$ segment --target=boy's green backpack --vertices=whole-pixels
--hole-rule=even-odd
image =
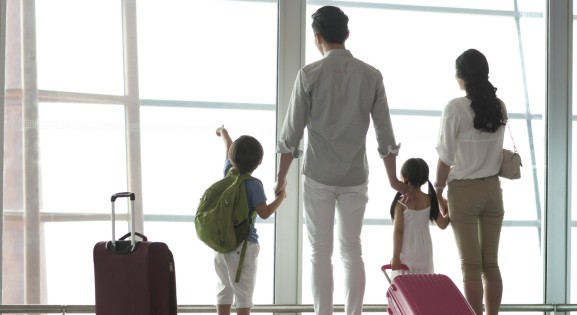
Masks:
[[[244,181],[253,178],[247,174],[239,174],[237,169],[233,167],[228,171],[227,176],[211,185],[205,192],[201,199],[196,212],[195,221],[196,233],[199,239],[216,251],[220,253],[227,253],[233,251],[244,241],[235,281],[237,282],[240,277],[240,272],[246,249],[247,241],[247,237],[254,220],[256,213],[254,210],[249,217],[249,210]]]

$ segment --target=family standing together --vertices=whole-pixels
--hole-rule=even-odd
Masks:
[[[324,6],[311,15],[315,44],[323,58],[300,69],[297,75],[285,119],[278,140],[277,151],[280,155],[274,201],[267,205],[260,181],[253,179],[249,208],[263,217],[272,215],[286,195],[287,174],[294,159],[303,157],[302,169],[304,210],[307,234],[311,247],[311,281],[315,314],[333,314],[333,247],[335,234],[338,241],[345,282],[345,311],[347,315],[361,315],[366,279],[362,253],[361,234],[368,197],[368,164],[366,152],[366,137],[371,121],[376,134],[379,154],[383,161],[390,185],[397,193],[390,208],[394,224],[392,267],[397,270],[401,263],[408,265],[411,272],[434,273],[432,245],[429,228],[432,221],[442,230],[451,224],[460,257],[465,297],[477,314],[483,314],[483,303],[487,314],[498,314],[503,288],[498,261],[499,238],[504,214],[501,188],[498,174],[502,156],[503,136],[507,118],[506,106],[496,95],[496,88],[488,81],[489,67],[483,53],[473,49],[464,52],[455,60],[456,80],[466,96],[450,100],[443,110],[436,147],[439,156],[434,184],[429,179],[429,166],[421,158],[411,158],[404,163],[398,179],[396,160],[401,146],[395,139],[382,75],[379,70],[356,58],[344,47],[349,35],[347,15],[338,7]],[[252,303],[258,246],[253,245],[251,259],[253,267],[245,269],[239,284],[230,280],[239,261],[218,253],[215,262],[219,277],[218,314],[229,314],[234,296],[238,314],[249,314]],[[232,146],[226,129],[219,128],[216,133],[226,140],[229,166],[240,167],[254,149],[259,152],[246,171],[251,172],[259,165],[262,158],[262,148],[256,139],[245,139],[247,147],[240,141]],[[304,156],[299,147],[306,129],[308,141]],[[257,244],[258,235],[253,230],[252,243]]]

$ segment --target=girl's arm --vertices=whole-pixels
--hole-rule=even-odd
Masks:
[[[259,216],[263,219],[266,219],[272,215],[278,208],[282,202],[286,197],[286,189],[283,188],[282,190],[278,192],[275,196],[275,198],[270,204],[262,203],[257,206],[255,210]]]
[[[439,205],[440,209],[445,209],[445,211],[440,211],[438,216],[436,220],[436,223],[439,228],[443,230],[449,225],[450,221],[450,219],[448,213],[448,209],[447,200],[444,198],[442,196],[440,200],[439,198]]]
[[[445,209],[445,211],[439,211],[439,215],[437,218],[436,222],[438,227],[442,230],[446,229],[449,224],[450,222],[451,224],[451,218],[449,218],[449,207],[447,204],[447,199],[446,199],[442,197],[439,200],[439,208],[441,209]]]
[[[450,221],[448,214],[445,214],[439,213],[439,215],[437,218],[436,223],[439,228],[443,230],[449,225]]]
[[[450,219],[448,215],[447,214],[443,215],[442,213],[439,213],[439,215],[436,221],[437,226],[441,229],[444,230],[449,225],[450,221]]]
[[[403,243],[403,239],[404,219],[403,214],[404,208],[399,202],[395,207],[395,214],[393,222],[394,223],[393,242],[393,257],[391,261],[391,270],[397,270],[401,269],[401,261],[400,256]]]
[[[450,169],[450,166],[446,164],[439,158],[437,165],[437,169],[436,180],[434,184],[435,189],[437,198],[439,201],[443,199],[443,193],[446,183]],[[446,206],[446,202],[444,205],[439,202],[441,207],[440,210],[442,214],[448,214]]]

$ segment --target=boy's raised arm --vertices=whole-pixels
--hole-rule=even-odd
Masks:
[[[217,128],[216,132],[217,136],[221,137],[225,146],[226,153],[228,157],[228,152],[233,142],[226,128],[224,128],[224,124],[222,127]]]

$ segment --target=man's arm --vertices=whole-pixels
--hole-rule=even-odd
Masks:
[[[274,186],[275,194],[277,194],[283,190],[286,186],[287,183],[286,178],[291,165],[294,158],[292,154],[293,153],[281,153],[280,158],[278,170],[277,181]]]
[[[287,183],[287,175],[294,158],[298,158],[302,153],[299,149],[299,145],[304,133],[305,127],[309,121],[312,99],[305,86],[305,74],[302,68],[300,69],[295,80],[284,123],[278,140],[277,149],[277,153],[280,153],[280,158],[277,176],[277,180],[274,186],[274,190],[276,195],[286,187]]]
[[[396,166],[396,154],[390,153],[383,159],[390,186],[395,190],[403,194],[407,199],[407,197],[411,198],[410,194],[415,194],[410,187],[406,184],[398,180]]]

